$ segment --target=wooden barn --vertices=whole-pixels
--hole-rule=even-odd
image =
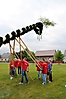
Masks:
[[[54,60],[54,56],[56,52],[56,50],[39,50],[41,51],[36,51],[35,54],[36,58],[40,60],[43,58],[44,58],[47,62],[49,58],[53,61]]]

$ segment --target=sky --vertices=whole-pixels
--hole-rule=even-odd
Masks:
[[[33,30],[22,36],[21,35],[22,40],[23,40],[30,50],[35,52],[39,50],[61,50],[63,54],[66,49],[66,0],[0,0],[0,37],[5,37],[5,35],[9,33],[10,35],[12,31],[16,31],[18,29],[22,30],[21,29],[21,28],[34,24],[41,21],[39,19],[40,17],[44,17],[47,18],[51,21],[53,21],[57,24],[54,27],[50,26],[47,28],[43,27],[42,38],[40,41],[37,39],[37,35],[36,34]],[[6,45],[2,45],[0,48],[0,54],[6,53],[10,51],[9,46],[7,43]],[[15,51],[19,52],[20,51],[19,46],[19,45],[16,41],[15,50]],[[11,41],[12,46],[13,45],[13,41]]]

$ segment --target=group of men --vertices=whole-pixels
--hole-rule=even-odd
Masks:
[[[42,74],[43,83],[41,84],[46,84],[47,81],[47,79],[50,84],[52,81],[52,63],[50,58],[46,63],[44,59],[40,60],[42,61],[37,60],[36,63],[38,64],[36,64],[38,75],[38,79],[40,79],[40,75]]]
[[[29,71],[29,64],[26,60],[26,58],[25,58],[22,60],[18,59],[10,62],[10,79],[13,79],[13,75],[14,77],[16,73],[16,68],[18,68],[18,75],[21,74],[22,75],[21,82],[18,84],[23,84],[24,82],[24,75],[26,79],[26,83],[28,83],[28,79],[26,71]]]
[[[29,70],[29,64],[26,60],[26,58],[22,59],[24,60],[16,59],[18,60],[14,59],[16,60],[10,62],[10,79],[12,79],[15,74],[16,76],[16,68],[18,68],[18,76],[19,74],[22,75],[21,80],[19,83],[19,84],[23,84],[24,82],[24,76],[26,80],[26,83],[29,83],[27,73]],[[40,79],[40,74],[42,74],[43,83],[41,84],[46,84],[47,81],[46,81],[48,78],[48,82],[52,82],[52,63],[50,59],[48,62],[45,62],[45,60],[43,58],[42,61],[40,61],[36,60],[36,66],[38,74],[38,79]]]

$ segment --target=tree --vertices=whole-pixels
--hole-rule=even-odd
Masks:
[[[55,60],[59,62],[59,61],[63,61],[64,57],[64,56],[60,50],[56,50],[58,51],[55,53]]]
[[[40,17],[39,19],[47,29],[49,25],[50,26],[55,26],[56,23],[54,21],[50,21],[49,19],[44,17]]]

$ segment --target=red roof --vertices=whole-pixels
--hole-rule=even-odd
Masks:
[[[43,50],[39,51],[36,51],[35,55],[38,56],[54,56],[54,55],[56,52],[56,50]]]

